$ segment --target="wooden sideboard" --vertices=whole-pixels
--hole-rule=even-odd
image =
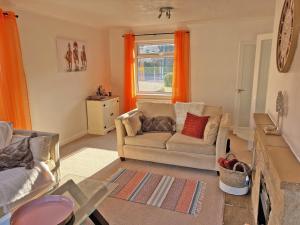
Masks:
[[[115,128],[115,121],[114,123],[115,118],[119,116],[119,97],[105,97],[105,98],[98,100],[92,100],[88,99],[86,103],[87,107],[88,133],[91,134],[104,135]]]
[[[300,225],[300,164],[295,156],[282,136],[277,136],[265,135],[263,128],[268,125],[273,125],[273,124],[270,118],[267,114],[254,114],[254,119],[256,124],[255,137],[255,147],[253,155],[253,170],[252,177],[253,183],[251,196],[255,221],[257,220],[259,206],[259,195],[261,179],[263,177],[266,185],[265,186],[269,195],[271,204],[271,208],[268,225]]]

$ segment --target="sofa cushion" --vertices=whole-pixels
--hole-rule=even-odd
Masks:
[[[144,116],[149,117],[165,116],[170,117],[175,120],[176,120],[174,105],[169,103],[161,103],[143,102],[138,102],[137,105],[138,110],[142,112]]]
[[[209,117],[209,119],[206,125],[204,132],[204,136],[203,138],[205,143],[211,145],[215,143],[217,138],[219,127],[221,119],[221,116],[211,116],[213,117]]]
[[[206,144],[203,139],[196,138],[188,136],[185,135],[178,132],[170,138],[167,142],[166,146],[168,151],[173,151],[191,153],[201,154],[210,155],[215,155],[216,153],[215,146]]]
[[[202,139],[203,137],[205,128],[209,118],[208,116],[197,116],[193,114],[189,113],[187,113],[187,115],[182,132],[182,134],[193,137]]]
[[[174,132],[175,130],[175,122],[171,117],[161,116],[150,118],[148,118],[144,116],[141,117],[142,125],[142,131],[145,132],[154,132],[152,131],[159,132]]]
[[[54,183],[55,179],[54,177],[45,163],[36,161],[33,169],[29,170],[20,167],[6,170],[0,172],[0,207],[7,204],[14,202],[24,197],[32,192],[39,190],[43,188],[43,189],[49,186]]]
[[[203,113],[203,115],[210,116],[221,116],[223,114],[223,110],[222,107],[217,106],[213,106],[205,105]]]
[[[7,146],[11,143],[12,136],[13,134],[13,127],[12,123],[1,121],[0,122],[0,148],[3,148]]]
[[[164,133],[159,132],[155,133],[145,133],[142,135],[138,135],[134,137],[125,136],[125,144],[128,145],[141,146],[157,148],[164,149],[166,148],[166,143],[172,136],[172,134],[170,133]]]
[[[175,108],[176,120],[176,131],[178,132],[182,130],[186,117],[186,116],[188,112],[198,116],[200,116],[204,113],[203,112],[205,106],[204,103],[196,102],[182,103],[184,102],[176,102],[174,108]]]
[[[127,135],[130,136],[136,136],[138,134],[142,134],[142,125],[140,117],[143,115],[140,111],[137,112],[129,116],[122,120],[123,125],[124,124],[126,131]]]

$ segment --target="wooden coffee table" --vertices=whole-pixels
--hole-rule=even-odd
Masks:
[[[73,221],[67,224],[81,225],[88,217],[96,225],[109,225],[109,224],[97,209],[99,205],[117,186],[117,184],[105,182],[97,180],[90,178],[86,178],[75,175],[69,174],[63,178],[60,182],[58,187],[53,191],[48,194],[55,195],[63,195],[68,197],[72,199],[76,206],[74,213]]]

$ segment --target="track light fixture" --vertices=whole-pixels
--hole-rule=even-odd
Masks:
[[[161,15],[165,13],[166,16],[169,20],[171,16],[171,10],[175,9],[172,7],[162,7],[159,9],[159,13],[158,17],[159,19],[163,16]]]

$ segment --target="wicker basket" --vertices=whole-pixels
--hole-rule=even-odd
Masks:
[[[250,178],[250,169],[248,165],[242,162],[237,162],[234,166],[233,170],[227,169],[220,166],[220,188],[224,191],[231,194],[240,195],[247,194],[248,190],[249,190]],[[231,157],[236,157],[232,154],[230,153],[226,155],[226,159],[228,159]],[[243,172],[237,171],[237,166],[241,166],[243,168]]]

